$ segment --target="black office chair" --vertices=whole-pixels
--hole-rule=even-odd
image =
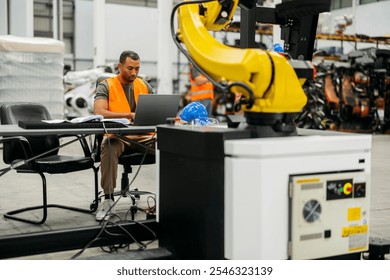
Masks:
[[[98,199],[98,172],[99,168],[95,166],[90,150],[84,137],[77,136],[84,152],[84,156],[70,156],[58,154],[59,146],[59,139],[63,137],[68,137],[65,135],[41,135],[25,137],[18,136],[12,137],[5,137],[0,139],[0,143],[3,143],[3,161],[7,164],[13,165],[13,168],[19,173],[37,173],[41,176],[42,182],[42,190],[43,200],[42,205],[27,207],[11,211],[4,214],[5,218],[11,219],[34,224],[43,224],[47,218],[47,209],[51,207],[61,208],[84,213],[92,213],[97,210],[97,206],[86,209],[58,204],[48,204],[47,199],[47,185],[44,173],[55,174],[60,174],[74,172],[89,169],[93,169],[94,175],[94,198]],[[50,120],[51,116],[45,107],[36,103],[8,103],[2,105],[0,109],[1,113],[1,121],[2,125],[17,125],[19,121],[31,121]],[[33,220],[21,217],[17,214],[42,208],[43,212],[42,218],[38,220]],[[4,189],[1,191],[12,191]],[[39,156],[43,153],[47,153],[41,156]]]
[[[121,180],[121,190],[114,193],[114,196],[118,196],[129,197],[133,203],[130,207],[130,214],[133,221],[138,210],[145,211],[137,206],[137,201],[141,195],[155,195],[154,193],[146,191],[142,191],[135,187],[129,188],[129,182],[130,184],[129,176],[132,172],[132,167],[135,166],[144,165],[155,164],[156,159],[154,153],[147,152],[145,156],[144,152],[136,150],[127,150],[119,157],[118,164],[123,166],[123,170]],[[102,135],[95,135],[95,144],[93,150],[93,155],[95,162],[100,161],[101,144],[103,137]],[[115,75],[111,73],[104,73],[97,78],[96,87],[101,82],[106,79]],[[97,202],[95,201],[91,204],[91,208],[96,206]],[[97,201],[100,201],[102,196],[101,195]],[[154,213],[147,213],[151,216]]]

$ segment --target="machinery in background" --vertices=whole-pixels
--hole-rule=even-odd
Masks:
[[[74,119],[72,118],[87,116],[93,114],[93,108],[94,96],[96,88],[96,81],[99,76],[105,72],[112,73],[115,71],[114,67],[109,66],[105,66],[88,70],[80,71],[68,71],[64,76],[65,92],[64,96],[65,106],[64,110],[66,119]]]
[[[304,91],[307,96],[308,100],[306,104],[299,114],[295,117],[294,122],[297,127],[307,129],[314,129],[321,130],[336,129],[335,123],[333,119],[326,114],[327,110],[326,106],[326,102],[323,90],[322,85],[314,80],[309,80],[303,87]]]
[[[308,102],[300,114],[295,121],[298,127],[305,128],[338,130],[343,131],[374,133],[378,132],[383,133],[388,133],[390,121],[390,51],[372,48],[370,49],[353,51],[348,54],[345,59],[333,60],[326,60],[324,55],[323,59],[319,56],[315,58],[316,76],[315,81],[305,84],[304,89],[308,96]]]
[[[352,25],[353,21],[353,15],[344,15],[340,17],[337,17],[336,19],[335,30],[338,35],[343,34],[346,28],[347,27],[351,25]]]

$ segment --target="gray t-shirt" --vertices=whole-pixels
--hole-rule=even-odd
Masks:
[[[109,100],[109,95],[108,84],[106,80],[105,80],[98,84],[96,91],[94,99],[96,100],[98,99],[102,99]],[[129,84],[131,85],[122,85],[124,91],[126,95],[126,97],[129,102],[130,107],[132,112],[135,112],[136,106],[135,100],[134,97],[134,91],[133,84]],[[144,80],[143,81],[147,87],[149,95],[150,94],[154,94],[154,91],[150,84]]]
[[[202,74],[201,73],[201,72],[196,69],[195,67],[191,67],[190,72],[190,73],[192,77],[192,79],[194,79]]]

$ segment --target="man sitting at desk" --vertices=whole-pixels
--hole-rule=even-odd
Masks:
[[[137,53],[130,51],[124,51],[120,56],[118,66],[119,74],[103,81],[97,86],[94,104],[94,113],[101,115],[105,118],[127,118],[131,121],[133,121],[139,94],[154,94],[154,90],[146,81],[141,78],[137,77],[140,69],[140,59]],[[102,143],[101,160],[101,186],[104,191],[105,199],[96,215],[96,220],[109,219],[111,215],[116,213],[112,206],[114,201],[113,193],[116,185],[118,162],[119,157],[128,146],[114,136],[105,136]],[[151,140],[151,135],[137,135],[130,138],[132,141],[136,141],[140,143],[145,143]],[[129,144],[135,148],[139,145]]]

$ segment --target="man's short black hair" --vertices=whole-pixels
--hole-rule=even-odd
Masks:
[[[138,54],[133,51],[125,51],[121,53],[119,61],[122,65],[125,62],[127,57],[129,57],[133,60],[140,60],[140,58]]]

